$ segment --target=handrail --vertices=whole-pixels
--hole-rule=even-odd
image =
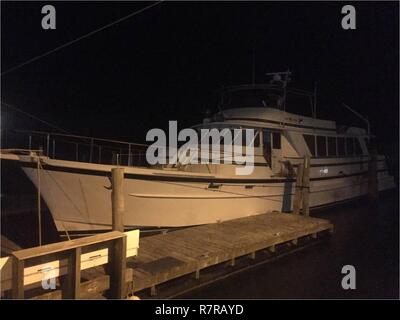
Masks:
[[[39,153],[53,159],[69,160],[81,162],[104,164],[113,164],[131,167],[132,166],[148,166],[145,155],[146,151],[143,147],[150,148],[155,148],[159,149],[164,147],[125,142],[116,140],[88,137],[71,134],[53,133],[40,131],[18,130],[3,130],[1,131],[10,132],[16,135],[22,134],[22,138],[29,134],[29,147],[21,147],[26,142],[17,140],[21,146],[5,146],[5,149],[14,150],[21,150]],[[190,157],[194,156],[193,152],[197,152],[197,157],[202,158],[204,150],[210,156],[217,156],[217,160],[228,159],[232,159],[238,156],[245,156],[244,151],[249,146],[239,145],[232,145],[229,151],[224,148],[218,142],[219,150],[214,149],[214,144],[209,144],[208,152],[204,148],[191,146],[183,149],[177,146],[178,157],[185,155],[181,152],[191,152]],[[169,155],[170,146],[165,146],[165,152]],[[72,149],[68,147],[65,148],[66,145],[72,145]],[[77,138],[81,140],[72,140]],[[97,142],[106,142],[104,144]],[[58,148],[56,154],[56,145]],[[35,137],[38,137],[38,142]],[[174,164],[179,166],[179,163]],[[60,143],[62,147],[59,147]]]
[[[271,89],[281,91],[283,90],[282,86],[271,84],[265,83],[267,84],[251,84],[235,85],[223,87],[219,92],[223,94],[225,93],[238,91],[252,89]],[[307,96],[314,96],[314,93],[306,90],[292,87],[288,87],[287,92],[294,94],[302,95]]]
[[[39,150],[43,154],[54,159],[58,159],[78,161],[103,164],[117,164],[120,160],[118,154],[127,153],[131,155],[123,163],[128,166],[137,165],[146,166],[141,155],[138,160],[136,153],[144,153],[148,145],[136,143],[132,143],[116,140],[60,133],[29,130],[7,129],[9,130],[2,129],[2,138],[5,143],[4,148],[11,148],[26,149],[25,137],[29,137],[28,150],[34,149]],[[56,145],[59,146],[60,144],[65,147],[58,148],[56,155]],[[72,146],[72,150],[70,147],[64,148],[68,145]]]
[[[124,144],[134,146],[138,146],[145,147],[149,146],[148,144],[134,143],[124,141],[109,139],[101,138],[97,138],[88,136],[84,136],[71,134],[58,133],[41,131],[37,131],[23,130],[13,129],[13,131],[18,132],[24,133],[39,134],[46,136],[48,135],[53,136],[61,136],[73,138],[88,139],[89,141],[92,139],[94,140],[108,142],[113,143]]]
[[[101,291],[110,289],[113,298],[125,298],[125,281],[132,281],[126,270],[126,258],[136,256],[139,248],[139,230],[133,230],[124,233],[117,231],[112,231],[83,238],[49,244],[42,246],[13,251],[11,256],[1,257],[1,293],[12,298],[25,298],[25,292],[28,285],[36,285],[54,278],[64,277],[65,281],[61,282],[60,288],[43,294],[42,291],[33,292],[34,298],[77,298],[98,292],[92,288],[86,288],[87,282],[81,284],[81,271],[108,264],[110,282],[105,286],[101,286]]]

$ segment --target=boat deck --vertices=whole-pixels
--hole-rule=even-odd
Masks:
[[[299,215],[272,212],[264,214],[227,221],[216,224],[203,225],[184,229],[168,233],[145,237],[140,239],[139,255],[127,261],[127,267],[133,268],[133,292],[137,292],[147,288],[151,288],[152,295],[156,295],[155,286],[191,273],[195,273],[197,279],[202,269],[228,261],[233,266],[236,258],[247,255],[254,259],[257,251],[267,249],[274,252],[276,245],[288,242],[296,246],[298,238],[309,236],[316,237],[318,233],[326,230],[333,231],[333,226],[328,220]]]

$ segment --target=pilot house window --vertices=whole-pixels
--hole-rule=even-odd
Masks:
[[[348,156],[350,156],[354,154],[354,149],[353,138],[346,138],[346,152]]]
[[[358,138],[354,138],[355,154],[357,155],[361,155],[363,154],[360,143]]]
[[[336,137],[329,137],[327,138],[328,144],[328,156],[336,156]]]
[[[338,156],[345,156],[345,141],[343,137],[338,137],[337,140],[337,146],[338,152]]]
[[[304,134],[303,136],[307,145],[308,148],[312,156],[315,156],[315,137],[314,135],[310,135]]]
[[[326,144],[326,137],[324,136],[317,136],[317,155],[320,156],[325,156],[327,155]]]
[[[272,132],[272,148],[275,149],[281,149],[281,134],[278,132]]]

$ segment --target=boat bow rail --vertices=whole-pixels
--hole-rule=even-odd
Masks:
[[[148,166],[145,156],[148,145],[115,140],[68,134],[37,131],[11,130],[2,130],[2,159],[11,159],[13,153],[17,159],[17,155],[36,155],[45,156],[52,159],[111,165],[136,166]]]

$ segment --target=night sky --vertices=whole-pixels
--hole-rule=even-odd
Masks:
[[[314,80],[318,82],[318,115],[345,123],[359,122],[339,104],[344,102],[370,118],[373,132],[379,135],[382,142],[398,146],[399,37],[398,2],[353,2],[357,12],[357,30],[342,30],[341,25],[341,7],[349,2],[300,3],[280,2],[218,2],[165,2],[138,15],[10,73],[2,76],[2,101],[12,104],[73,133],[143,142],[148,129],[156,127],[166,128],[169,120],[177,120],[181,128],[201,122],[205,109],[215,109],[213,94],[224,85],[250,83],[252,74],[252,52],[255,47],[257,82],[263,82],[265,72],[292,70],[293,86],[313,89]],[[28,2],[2,2],[1,40],[2,66],[3,71],[120,18],[151,3],[135,2]],[[2,128],[54,129],[43,127],[2,106]],[[41,26],[41,7],[45,4],[53,4],[57,11],[57,30],[43,30]]]

